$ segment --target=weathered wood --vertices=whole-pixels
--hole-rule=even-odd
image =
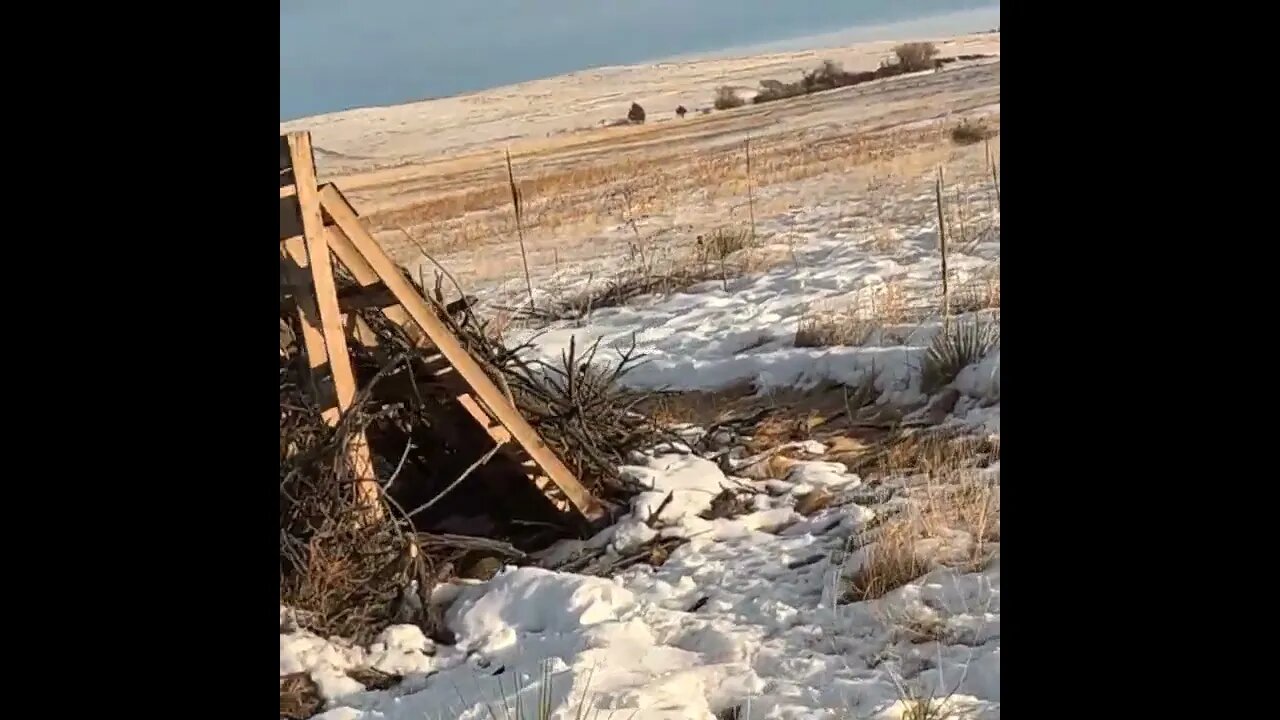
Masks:
[[[369,287],[381,284],[377,274],[357,249],[344,232],[331,232],[329,236],[330,246],[343,264],[362,287]],[[384,306],[384,316],[405,330],[417,344],[430,349],[430,344],[426,338],[411,330],[415,325],[407,312],[396,304],[389,307]],[[326,183],[321,189],[321,195],[333,198],[332,203],[341,206],[341,211],[358,218],[354,209],[336,187]],[[333,216],[326,210],[324,215],[326,222],[333,223]]]
[[[322,408],[331,405],[336,406],[336,399],[332,398],[331,384],[328,384],[320,371],[328,362],[327,352],[320,326],[320,320],[316,303],[309,279],[308,263],[305,245],[302,237],[296,237],[285,243],[282,249],[282,274],[289,285],[293,301],[298,312],[304,349],[308,365],[308,381],[311,385],[315,398]]]
[[[400,303],[391,292],[379,282],[375,285],[367,287],[350,287],[338,292],[339,308],[344,315],[368,308],[387,309],[396,306]],[[461,313],[471,304],[475,302],[474,296],[454,301],[445,306],[446,313],[450,315]],[[291,286],[282,286],[281,309],[288,309],[294,305]]]
[[[352,406],[356,393],[356,384],[345,337],[331,258],[322,215],[309,133],[290,133],[288,137],[292,166],[296,179],[296,199],[299,207],[315,297],[337,401],[337,409],[329,411],[329,421],[334,424],[338,418],[334,412],[345,412]],[[380,488],[374,475],[367,442],[362,433],[353,440],[352,458],[357,480],[357,495],[372,507],[377,508]]]
[[[280,208],[280,242],[285,242],[294,237],[303,237],[300,208],[298,202],[296,185],[291,185],[286,188],[281,187]],[[327,220],[324,225],[332,227],[332,220]],[[333,238],[328,238],[331,245]]]
[[[482,409],[471,395],[467,393],[461,393],[455,400],[476,420],[495,442],[502,444],[508,443],[512,438],[511,434],[500,424],[492,424],[489,415]]]
[[[432,307],[404,277],[373,237],[360,223],[357,215],[335,187],[328,185],[320,194],[321,205],[333,219],[415,323],[445,357],[480,400],[583,516],[592,522],[604,517],[603,507],[586,489],[509,402],[480,366],[436,314]]]

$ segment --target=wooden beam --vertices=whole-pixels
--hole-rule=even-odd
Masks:
[[[337,401],[331,399],[329,389],[319,371],[328,363],[328,356],[320,326],[320,321],[315,299],[309,279],[307,254],[303,238],[297,237],[285,243],[283,248],[282,269],[291,288],[294,302],[299,314],[302,338],[309,369],[308,378],[317,401],[324,407]]]
[[[378,275],[344,232],[337,232],[330,235],[330,244],[334,251],[360,285],[368,287],[379,282]],[[321,196],[328,199],[328,204],[321,202],[327,221],[336,222],[335,217],[328,207],[329,204],[344,217],[355,218],[355,224],[363,229],[359,224],[358,214],[338,188],[330,183],[321,187]],[[384,313],[388,319],[405,329],[410,336],[422,347],[431,348],[429,338],[407,331],[416,326],[407,312],[400,306],[384,307]]]
[[[356,392],[356,388],[342,325],[331,256],[325,233],[319,202],[318,190],[311,161],[310,135],[306,133],[291,133],[289,138],[292,154],[292,166],[298,177],[297,196],[314,289],[331,370],[333,375],[339,408],[344,411],[350,407]]]
[[[604,517],[604,508],[586,489],[510,403],[459,341],[437,316],[433,308],[402,275],[374,238],[364,228],[336,188],[328,185],[320,195],[321,204],[414,321],[430,339],[498,421],[502,423],[525,451],[546,473],[582,516],[593,522]]]
[[[387,309],[397,306],[399,302],[391,292],[379,282],[375,285],[364,287],[349,287],[337,293],[341,313],[348,314],[368,308]],[[471,304],[475,302],[475,297],[471,296],[457,300],[445,306],[446,313],[450,315],[461,313]],[[282,309],[287,309],[293,305],[291,286],[286,286],[286,292],[280,297]],[[407,314],[403,317],[407,320]]]
[[[511,434],[501,424],[492,424],[490,418],[469,393],[462,393],[455,398],[459,403],[485,430],[495,442],[501,445],[510,442],[512,438]]]
[[[297,197],[320,321],[337,399],[338,411],[345,412],[352,406],[356,393],[356,384],[345,337],[330,254],[326,236],[312,154],[310,133],[300,132],[288,135],[292,166],[296,179]],[[352,458],[357,481],[357,496],[378,509],[379,486],[374,475],[366,441],[361,433],[353,442]],[[329,422],[336,423],[336,414]]]

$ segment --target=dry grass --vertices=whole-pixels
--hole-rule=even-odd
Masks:
[[[700,151],[657,168],[624,155],[600,169],[601,177],[575,173],[583,169],[513,157],[523,190],[525,239],[536,282],[554,269],[616,253],[629,238],[608,236],[606,243],[599,242],[602,229],[639,221],[645,242],[667,243],[663,236],[679,227],[677,218],[697,217],[696,225],[678,230],[690,240],[699,232],[718,224],[747,225],[745,156],[740,146],[726,150]],[[371,214],[377,238],[397,260],[407,263],[420,261],[419,247],[438,257],[446,256],[464,284],[493,280],[513,281],[520,276],[521,266],[505,171],[499,156],[500,174],[460,176],[458,182],[472,194],[488,185],[505,188],[504,205],[446,216],[461,209],[442,207],[431,210],[432,198]],[[944,126],[936,127],[932,140],[913,143],[905,135],[877,149],[844,146],[851,154],[814,165],[807,158],[826,152],[820,147],[795,147],[792,140],[752,142],[752,189],[831,172],[859,184],[865,178],[878,189],[860,196],[866,215],[891,228],[916,219],[902,208],[901,198],[913,194],[922,175],[932,176],[936,164],[954,162],[955,154],[972,152],[951,147]],[[755,216],[763,218],[796,206],[795,197],[755,191]],[[775,243],[750,254],[752,272],[758,260],[768,265],[795,261],[787,250]],[[552,183],[538,172],[549,165],[564,182]],[[632,196],[629,209],[617,199],[622,188]],[[793,149],[794,161],[776,158],[777,152]],[[420,224],[414,219],[419,210],[434,214]],[[663,257],[653,268],[658,272],[674,261]],[[392,225],[393,220],[403,221],[404,232]],[[692,206],[697,206],[697,215],[687,215]],[[663,229],[648,232],[651,223]],[[886,246],[895,240],[886,235]]]
[[[862,601],[877,599],[927,573],[931,566],[915,552],[916,529],[908,522],[892,522],[884,527],[874,545],[869,548],[864,562],[857,572],[848,579],[843,599],[848,602]]]
[[[618,187],[629,184],[635,191],[634,212],[641,215],[667,212],[686,201],[688,194],[695,191],[707,201],[744,195],[747,181],[743,150],[738,145],[689,154],[627,152],[570,163],[515,158],[525,202],[525,231],[532,233],[618,221],[607,199]],[[367,222],[375,232],[404,226],[430,251],[458,250],[515,237],[516,228],[510,212],[510,188],[501,161],[492,168],[433,179],[432,186],[441,190],[413,203],[367,214]],[[939,126],[913,129],[850,134],[806,142],[802,136],[786,136],[752,144],[752,185],[758,188],[848,169],[909,154],[945,141],[948,130]],[[407,252],[407,242],[388,235],[385,242],[392,254]]]
[[[889,439],[879,457],[870,461],[892,469],[893,476],[924,476],[923,484],[910,488],[904,510],[883,523],[875,542],[868,547],[865,561],[847,583],[844,599],[852,602],[879,598],[942,565],[966,572],[979,571],[990,562],[993,552],[992,543],[999,543],[999,483],[974,470],[999,458],[998,441],[969,436],[904,434]]]
[[[756,390],[748,383],[742,383],[719,391],[699,391],[661,394],[657,394],[637,409],[646,414],[660,427],[670,427],[683,424],[689,424],[707,427],[724,419],[726,414],[743,403],[749,403]]]
[[[947,330],[936,334],[926,353],[923,364],[921,390],[930,394],[954,381],[963,369],[980,361],[999,345],[1000,337],[999,315],[992,319],[972,318],[966,321],[958,321]]]
[[[953,292],[951,303],[952,312],[957,313],[977,312],[987,310],[996,310],[1000,308],[1000,300],[1001,284],[998,268],[991,276],[976,278],[962,285]]]
[[[911,506],[900,515],[886,522],[873,544],[868,547],[864,562],[848,580],[844,596],[847,601],[860,601],[876,599],[921,577],[937,566],[951,567],[963,572],[978,572],[989,563],[993,555],[992,543],[999,541],[999,487],[984,479],[969,477],[930,484],[923,497],[913,499]]]
[[[1000,459],[999,441],[967,435],[958,435],[942,432],[921,432],[901,431],[888,436],[851,471],[871,477],[906,476],[921,474],[934,478],[943,477],[963,470],[986,467]]]
[[[794,341],[795,347],[860,346],[866,343],[878,325],[872,320],[847,314],[833,314],[806,315],[802,316]]]
[[[948,698],[944,697],[922,696],[915,697],[909,696],[902,699],[903,705],[901,720],[949,720],[956,715],[947,705]]]
[[[718,110],[724,110],[741,107],[747,102],[739,95],[735,89],[729,86],[721,86],[716,92],[713,103],[714,108]]]
[[[897,325],[920,320],[920,311],[910,299],[901,283],[891,280],[858,297],[855,301],[845,306],[827,307],[819,305],[802,315],[795,339],[795,347],[862,346],[871,340],[876,331],[891,325]]]
[[[938,54],[938,48],[932,42],[911,42],[902,44],[894,48],[894,52],[898,65],[908,72],[934,69],[934,59]]]
[[[989,130],[981,123],[973,123],[966,119],[959,125],[954,128],[951,133],[951,138],[954,143],[958,145],[968,145],[982,142],[992,135]]]
[[[617,274],[572,293],[563,294],[538,309],[535,315],[542,318],[577,320],[588,317],[593,310],[619,306],[646,295],[665,295],[686,290],[700,283],[715,281],[724,283],[747,272],[758,271],[767,267],[766,258],[758,258],[753,252],[756,245],[747,229],[723,225],[704,235],[660,245],[636,233],[627,266]]]
[[[902,246],[902,236],[894,229],[886,225],[882,224],[870,233],[871,241],[871,246],[878,252],[884,254],[890,254],[895,252]]]
[[[280,718],[287,720],[305,720],[316,714],[324,706],[324,701],[319,691],[318,685],[312,680],[308,672],[299,672],[281,676],[280,681]]]

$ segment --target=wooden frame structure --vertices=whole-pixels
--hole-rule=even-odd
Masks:
[[[503,394],[442,320],[431,303],[422,296],[359,221],[358,214],[336,186],[317,183],[310,133],[297,132],[281,136],[281,241],[282,283],[293,299],[301,321],[301,338],[317,395],[326,402],[325,419],[334,424],[351,405],[357,390],[346,340],[348,332],[365,344],[376,343],[373,333],[353,311],[377,306],[391,322],[420,331],[423,350],[437,354],[443,368],[436,375],[450,390],[450,395],[478,422],[505,455],[517,461],[537,487],[562,511],[575,512],[591,524],[604,518],[604,507],[577,479]],[[375,501],[380,488],[370,466],[367,443],[361,439],[354,444],[359,496]],[[358,293],[337,293],[332,261],[339,261],[359,284]]]

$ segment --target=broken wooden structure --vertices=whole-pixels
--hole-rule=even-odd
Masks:
[[[318,185],[309,132],[296,132],[281,136],[280,152],[281,250],[282,307],[291,306],[296,310],[315,397],[321,400],[327,422],[334,423],[350,408],[359,391],[349,352],[348,338],[367,347],[378,343],[377,337],[355,311],[375,307],[391,322],[412,332],[428,361],[436,365],[432,380],[447,389],[447,395],[484,429],[502,454],[515,461],[533,484],[559,509],[593,524],[604,518],[604,509],[521,415],[508,395],[503,394],[437,313],[443,310],[423,296],[360,223],[357,213],[335,184]],[[352,449],[359,496],[375,507],[380,487],[373,471],[368,443],[357,439]],[[355,289],[339,293],[334,270],[336,260],[358,284]],[[493,448],[476,448],[477,461]]]

